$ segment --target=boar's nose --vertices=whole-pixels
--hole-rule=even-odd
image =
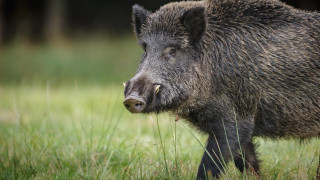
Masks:
[[[128,97],[130,98],[128,98],[123,102],[126,108],[132,113],[141,113],[144,109],[146,105],[146,104],[143,100],[136,98]]]

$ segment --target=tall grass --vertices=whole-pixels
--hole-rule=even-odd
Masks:
[[[201,158],[206,137],[199,134],[181,120],[176,123],[172,116],[166,114],[154,115],[133,115],[124,110],[122,103],[121,85],[117,86],[36,86],[23,85],[19,86],[8,86],[0,86],[0,179],[136,179],[194,179],[197,172],[198,164]],[[307,142],[292,141],[274,141],[255,138],[255,143],[260,144],[258,151],[262,160],[261,169],[261,178],[266,179],[311,179],[315,177],[320,143],[319,139],[313,139]],[[232,163],[228,163],[223,179],[255,179],[256,177],[249,173],[243,174],[239,173]]]
[[[112,38],[100,37],[82,40],[67,41],[39,46],[33,46],[21,43],[0,50],[1,57],[0,62],[0,179],[195,179],[199,163],[205,148],[206,136],[195,131],[182,120],[176,122],[174,117],[167,114],[153,115],[132,115],[124,109],[121,82],[126,80],[133,75],[140,58],[141,50],[133,37]],[[261,145],[258,149],[262,161],[261,168],[261,178],[266,179],[311,179],[315,177],[317,162],[317,155],[320,151],[320,139],[314,139],[301,143],[297,141],[274,141],[255,138],[255,143]],[[232,163],[220,162],[226,165],[223,179],[256,179],[254,175],[248,173],[240,174]],[[214,156],[221,156],[221,152],[215,152]]]

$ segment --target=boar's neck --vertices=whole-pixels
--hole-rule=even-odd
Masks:
[[[222,120],[234,119],[232,117],[228,117],[226,116],[231,116],[236,113],[232,112],[235,110],[232,105],[230,98],[224,95],[220,95],[215,97],[212,96],[208,98],[210,99],[204,98],[202,98],[202,101],[196,100],[197,99],[193,100],[198,103],[188,103],[188,105],[183,105],[178,108],[174,113],[180,117],[186,120],[201,131],[205,133],[210,133],[210,132],[217,122],[219,122]]]

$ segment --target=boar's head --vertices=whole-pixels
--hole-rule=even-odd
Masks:
[[[200,65],[202,51],[201,42],[206,28],[204,7],[200,4],[190,2],[189,6],[180,6],[179,3],[172,3],[163,7],[159,10],[153,13],[137,5],[133,6],[133,24],[135,33],[141,46],[144,50],[140,64],[134,77],[124,84],[125,88],[125,98],[124,105],[131,113],[139,113],[158,112],[176,109],[182,104],[187,102],[194,95],[201,85],[200,81],[202,72]]]

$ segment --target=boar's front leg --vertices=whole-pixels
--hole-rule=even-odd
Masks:
[[[208,179],[209,176],[218,177],[220,173],[224,171],[224,167],[228,162],[228,161],[237,157],[239,150],[241,142],[247,142],[251,140],[251,136],[253,127],[252,120],[243,120],[241,121],[237,119],[238,123],[231,119],[229,120],[224,120],[220,122],[216,122],[211,124],[206,125],[211,128],[211,133],[209,133],[208,142],[207,141],[206,151],[205,151],[198,169],[197,179]]]
[[[230,154],[227,148],[229,147],[225,146],[226,142],[221,142],[224,140],[220,138],[218,138],[218,143],[214,141],[216,141],[214,135],[209,135],[208,142],[200,164],[198,169],[197,180],[203,180],[208,179],[211,175],[214,177],[218,177],[221,171],[224,171],[224,168],[223,163],[225,163],[225,161],[230,159]],[[220,140],[221,143],[219,143]],[[220,148],[221,150],[218,149]]]
[[[259,161],[256,154],[254,144],[252,143],[252,139],[248,140],[250,141],[241,142],[241,151],[239,152],[238,153],[234,160],[235,162],[236,167],[241,171],[239,172],[243,172],[245,168],[250,170],[256,174],[258,177],[259,175]]]

